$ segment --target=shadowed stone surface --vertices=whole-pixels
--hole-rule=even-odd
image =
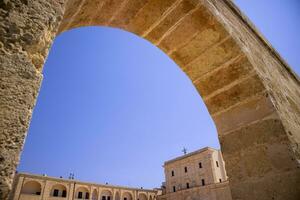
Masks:
[[[16,168],[40,84],[42,67],[47,55],[48,50],[55,35],[73,28],[91,25],[99,25],[117,27],[134,33],[148,40],[161,49],[173,59],[190,78],[203,98],[215,122],[219,135],[230,182],[233,199],[299,199],[300,123],[300,100],[299,79],[274,50],[232,3],[228,0],[65,0],[2,0],[0,4],[0,80],[0,105],[1,109],[0,118],[0,172],[0,199],[6,199],[11,186],[12,179]]]
[[[0,198],[4,200],[12,183],[12,179],[19,160],[19,155],[24,143],[25,135],[27,131],[31,116],[33,107],[37,96],[41,79],[41,74],[37,72],[32,63],[27,59],[26,55],[18,54],[20,55],[11,55],[11,57],[0,55],[0,75],[1,73],[0,82],[0,126],[1,130],[0,135],[0,177],[1,175],[0,184]]]

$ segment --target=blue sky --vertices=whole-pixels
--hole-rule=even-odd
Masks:
[[[204,104],[188,78],[171,59],[150,43],[130,33],[116,29],[99,27],[87,27],[69,31],[58,36],[55,40],[44,68],[44,79],[35,109],[19,167],[19,171],[67,177],[70,172],[74,172],[76,179],[95,182],[151,188],[160,186],[163,179],[163,162],[182,154],[181,150],[184,146],[190,151],[207,146],[219,148],[216,130]],[[299,0],[286,0],[258,1],[235,0],[236,2],[293,68],[300,74],[300,41],[298,37],[300,30]]]

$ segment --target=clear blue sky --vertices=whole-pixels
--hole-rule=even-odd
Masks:
[[[150,188],[159,187],[163,179],[163,162],[182,154],[181,150],[184,146],[190,151],[207,146],[219,148],[216,130],[212,121],[200,97],[187,77],[164,53],[148,42],[130,33],[110,28],[96,27],[87,27],[66,32],[56,38],[44,68],[44,79],[35,109],[23,153],[19,170],[39,174],[45,173],[51,176],[68,176],[69,172],[74,172],[76,179],[89,181]],[[300,48],[300,5],[298,0],[237,0],[236,2],[246,13],[273,45],[296,71],[300,73],[300,60],[299,56]]]

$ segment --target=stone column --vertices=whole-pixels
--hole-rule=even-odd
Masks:
[[[230,0],[205,0],[205,5],[231,35],[244,53],[254,70],[256,82],[249,79],[243,83],[226,90],[220,90],[221,94],[206,102],[217,127],[220,141],[232,192],[233,199],[298,199],[300,195],[300,172],[299,168],[300,152],[300,83],[299,79],[272,47],[258,32],[248,19],[244,16]],[[230,78],[234,73],[227,69],[221,77]],[[235,106],[222,109],[227,104],[231,105],[236,100]],[[212,78],[219,78],[213,74]],[[276,22],[276,26],[281,25]]]
[[[18,179],[15,179],[16,182],[17,180],[16,187],[13,195],[12,193],[10,196],[10,198],[14,200],[18,200],[21,193],[22,188],[24,180],[24,177],[20,176],[19,175]]]
[[[111,200],[114,200],[115,198],[115,193],[114,189],[115,191],[114,187],[111,191],[112,193]]]
[[[44,185],[41,187],[43,187],[41,197],[42,200],[46,200],[50,197],[49,196],[53,195],[51,193],[51,191],[53,184],[51,184],[51,182],[46,179],[44,180],[43,181]]]
[[[138,194],[136,189],[134,192],[133,190],[133,200],[137,200],[138,196],[136,195]]]
[[[1,174],[0,179],[0,199],[7,199],[12,183],[16,168],[19,162],[20,155],[24,142],[31,117],[33,108],[38,94],[42,78],[41,70],[48,52],[49,47],[55,34],[57,27],[63,13],[63,0],[52,1],[34,0],[5,0],[0,2],[0,19],[1,23],[0,28],[0,142],[0,170]]]
[[[97,199],[101,200],[102,199],[101,194],[103,189],[100,187],[98,187],[99,194],[99,198]]]
[[[75,198],[73,196],[75,184],[73,182],[69,184],[69,191],[68,189],[67,194],[68,200],[72,200]]]

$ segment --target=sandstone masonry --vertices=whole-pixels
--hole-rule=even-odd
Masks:
[[[203,99],[216,125],[230,183],[230,187],[233,199],[253,200],[258,199],[298,200],[300,195],[300,84],[299,79],[265,39],[258,32],[248,19],[241,13],[231,0],[66,0],[1,0],[0,5],[0,151],[0,199],[7,199],[22,149],[42,78],[42,69],[50,46],[54,37],[58,34],[71,29],[84,26],[107,26],[119,28],[136,34],[154,44],[172,58],[191,80]],[[279,21],[273,24],[280,26]]]

